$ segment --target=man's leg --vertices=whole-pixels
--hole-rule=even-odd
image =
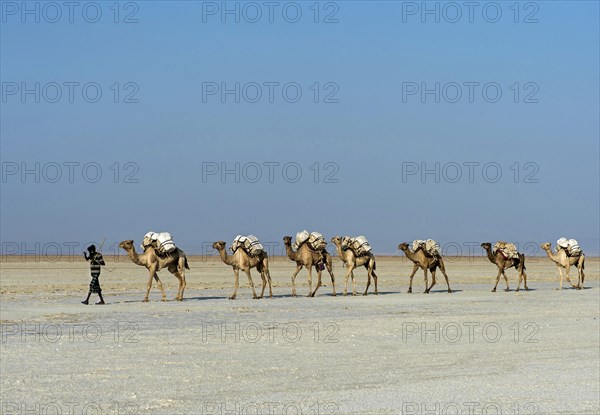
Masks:
[[[82,304],[88,305],[89,303],[89,299],[91,295],[91,290],[89,291],[88,292],[87,298],[83,301],[82,300]]]
[[[104,305],[105,303],[103,299],[101,291],[98,292],[98,293],[100,301],[97,303],[95,304],[98,305]]]

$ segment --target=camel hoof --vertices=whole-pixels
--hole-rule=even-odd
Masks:
[[[528,287],[525,287],[525,290],[528,291],[529,290]]]
[[[367,296],[369,294],[365,292],[364,294],[363,292],[363,296]]]
[[[356,293],[352,293],[352,296],[356,296],[357,294]]]
[[[412,290],[408,290],[407,293],[412,294]]]
[[[453,291],[452,290],[448,290],[448,293],[453,293]]]
[[[494,290],[493,288],[491,292],[496,292],[496,291],[495,287]]]
[[[143,302],[148,302],[149,301],[148,298],[146,298],[141,301]]]
[[[337,296],[336,293],[333,293],[332,296],[335,297]]]
[[[230,296],[229,298],[230,300],[234,300],[237,298],[234,296]]]
[[[519,292],[521,290],[517,289],[516,288],[515,292]]]
[[[505,292],[510,292],[510,289],[506,288],[508,289],[505,289]]]
[[[162,298],[161,301],[162,302],[167,302],[167,299],[166,298]]]

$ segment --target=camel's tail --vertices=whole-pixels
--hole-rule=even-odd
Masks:
[[[188,261],[186,256],[184,259],[184,264],[185,268],[189,270],[190,268],[188,264]]]

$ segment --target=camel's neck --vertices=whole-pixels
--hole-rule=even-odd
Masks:
[[[138,255],[134,247],[133,247],[129,250],[128,251],[128,255],[132,262],[138,265],[145,266],[145,261],[141,260],[146,258],[143,253],[142,256]]]
[[[491,248],[485,248],[488,258],[492,263],[496,263],[496,259],[492,253],[491,250]]]
[[[226,248],[223,248],[218,250],[219,252],[219,254],[223,262],[228,265],[231,265],[231,256],[230,258],[225,249]]]
[[[547,249],[544,249],[551,260],[556,263],[560,263],[560,258],[558,254],[554,254],[551,249],[551,247]]]
[[[341,246],[341,244],[335,244],[337,253],[338,253],[338,256],[343,260],[345,259],[344,256]]]
[[[297,252],[294,252],[291,246],[291,244],[285,244],[286,249],[286,253],[289,259],[295,261],[297,257]]]
[[[418,260],[416,257],[416,255],[418,251],[412,252],[408,247],[407,249],[403,251],[408,259],[414,262],[418,262]]]

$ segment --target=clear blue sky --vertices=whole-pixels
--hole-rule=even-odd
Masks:
[[[564,236],[578,239],[586,253],[599,254],[599,9],[597,1],[521,2],[517,16],[512,2],[500,2],[502,16],[494,24],[495,12],[482,1],[470,17],[466,7],[455,24],[456,9],[439,2],[440,16],[420,14],[422,2],[322,2],[316,24],[313,2],[299,2],[302,18],[294,24],[295,8],[278,1],[271,24],[268,7],[262,5],[260,20],[251,24],[257,11],[239,2],[240,16],[220,14],[222,2],[147,1],[122,3],[117,17],[112,2],[98,2],[103,16],[94,24],[96,9],[74,8],[71,24],[68,9],[57,11],[39,5],[39,16],[23,13],[21,2],[3,2],[0,34],[2,95],[1,114],[1,241],[22,244],[107,240],[107,246],[124,239],[140,240],[146,230],[170,231],[184,251],[199,253],[203,243],[251,233],[270,243],[303,229],[317,230],[328,236],[365,234],[378,253],[394,253],[399,242],[431,237],[443,244],[503,240],[540,243]],[[245,93],[236,104],[234,95],[202,95],[213,86],[233,88],[237,81]],[[103,96],[95,104],[84,100],[80,86],[92,82],[99,84]],[[303,97],[294,104],[281,96],[281,85],[292,82],[299,84]],[[202,175],[223,163],[231,169],[240,162],[240,184],[232,175]],[[402,176],[416,167],[432,169],[440,162],[440,183],[435,182],[435,174]],[[432,89],[440,84],[440,103],[434,95],[404,94],[416,86]],[[482,97],[481,85],[499,85],[503,96],[493,104],[495,92]],[[40,184],[33,173],[22,177],[22,166],[35,170],[40,162]],[[280,83],[270,104],[266,82]],[[21,95],[23,87],[35,90],[39,81],[40,103],[33,94]],[[256,163],[262,168],[262,177],[254,184],[243,178],[254,179]],[[469,103],[467,83],[479,82]],[[289,184],[295,173],[294,166],[302,167],[302,178]],[[68,82],[76,82],[72,104],[69,100]],[[254,102],[255,83],[261,85],[262,97]],[[126,174],[132,172],[138,183],[124,183]],[[281,167],[296,162],[285,178]],[[90,184],[99,165],[103,177]],[[122,103],[130,92],[138,103]],[[81,168],[88,164],[88,180],[83,180]],[[463,176],[452,184],[458,164]],[[61,98],[53,104],[57,85],[61,88]],[[331,92],[338,103],[323,103]],[[498,165],[503,176],[492,184]],[[338,183],[324,183],[329,172]],[[463,95],[453,104],[457,86]],[[268,179],[270,162],[273,169],[273,184]],[[321,91],[315,104],[314,83]],[[59,165],[62,177],[52,183]],[[73,182],[66,163],[73,163]],[[473,181],[466,163],[473,163]],[[123,23],[128,15],[138,23]],[[315,183],[315,163],[321,173]],[[115,162],[120,173],[115,184]],[[85,97],[94,100],[94,88]]]

